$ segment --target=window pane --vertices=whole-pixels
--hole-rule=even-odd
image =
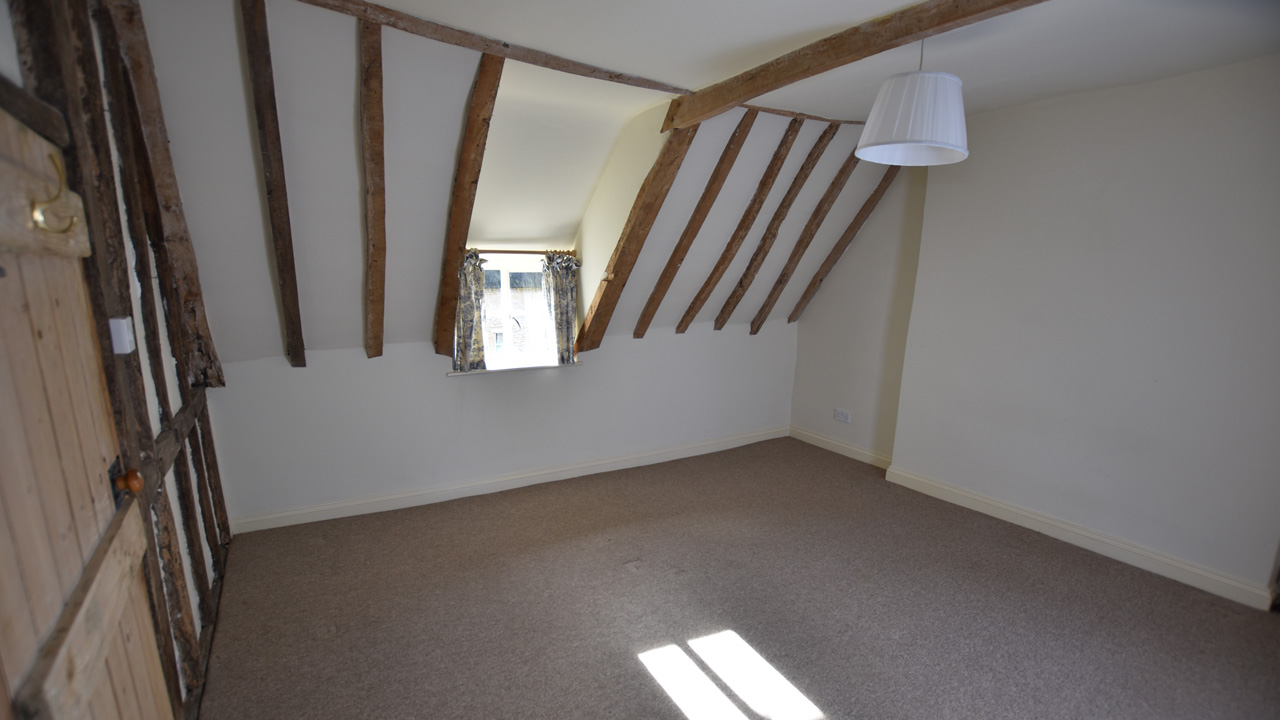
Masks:
[[[484,289],[496,289],[500,288],[500,270],[484,270]]]
[[[511,272],[510,277],[511,289],[541,289],[542,285],[542,273],[538,272]]]

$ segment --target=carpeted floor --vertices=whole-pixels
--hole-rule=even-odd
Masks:
[[[725,630],[734,630],[829,718],[1280,718],[1280,614],[1256,611],[1014,526],[887,483],[882,471],[791,439],[781,439],[689,459],[404,510],[240,535],[233,541],[201,717],[205,720],[268,718],[680,719],[684,717],[637,656],[672,643],[695,659],[687,641]],[[760,718],[722,685],[748,718]]]

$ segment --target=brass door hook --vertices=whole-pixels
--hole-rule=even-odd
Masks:
[[[44,201],[32,201],[31,214],[33,223],[37,229],[56,234],[65,234],[71,231],[78,218],[73,214],[64,227],[53,227],[48,224],[45,214],[46,210],[59,202],[67,188],[65,171],[56,153],[50,153],[49,157],[53,164],[58,176],[58,189],[54,196]]]

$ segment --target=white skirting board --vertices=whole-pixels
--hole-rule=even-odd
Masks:
[[[1168,555],[1046,515],[917,475],[892,466],[887,469],[886,480],[923,493],[1012,523],[1220,596],[1262,610],[1269,610],[1275,597],[1274,591],[1267,586],[1250,583]]]
[[[230,518],[232,533],[240,533],[410,507],[484,494],[597,473],[642,466],[710,453],[790,435],[790,427],[780,427],[762,431],[741,434],[673,448],[571,465],[540,469],[525,473],[513,474],[446,487],[361,498],[275,512]]]
[[[805,429],[792,426],[790,433],[791,437],[836,453],[882,469],[888,469],[891,464],[891,457],[844,443],[834,439]]]

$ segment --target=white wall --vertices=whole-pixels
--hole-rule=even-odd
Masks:
[[[799,437],[886,468],[893,455],[903,358],[915,284],[928,170],[920,168],[903,170],[897,177],[798,321],[798,345],[792,407],[792,428]],[[833,416],[836,409],[850,411],[850,423],[838,422]],[[855,204],[866,198],[866,193],[846,201]],[[809,279],[799,278],[803,286]]]
[[[776,322],[765,329],[761,338],[715,332],[701,323],[682,336],[663,334],[643,340],[615,337],[574,367],[524,370],[465,376],[445,376],[451,364],[424,343],[394,344],[377,362],[366,359],[362,349],[309,352],[306,369],[291,368],[282,357],[226,364],[227,388],[211,392],[210,399],[229,512],[242,530],[421,503],[705,452],[786,434],[795,342],[794,328]]]
[[[1227,585],[1236,580],[1264,604],[1280,541],[1280,233],[1280,141],[1280,56],[1273,56],[1136,86],[1080,94],[969,118],[970,160],[931,170],[890,477],[926,486],[1013,512],[1028,510],[1083,537],[1093,534],[1117,547],[1146,549],[1173,574],[1185,570]]]

